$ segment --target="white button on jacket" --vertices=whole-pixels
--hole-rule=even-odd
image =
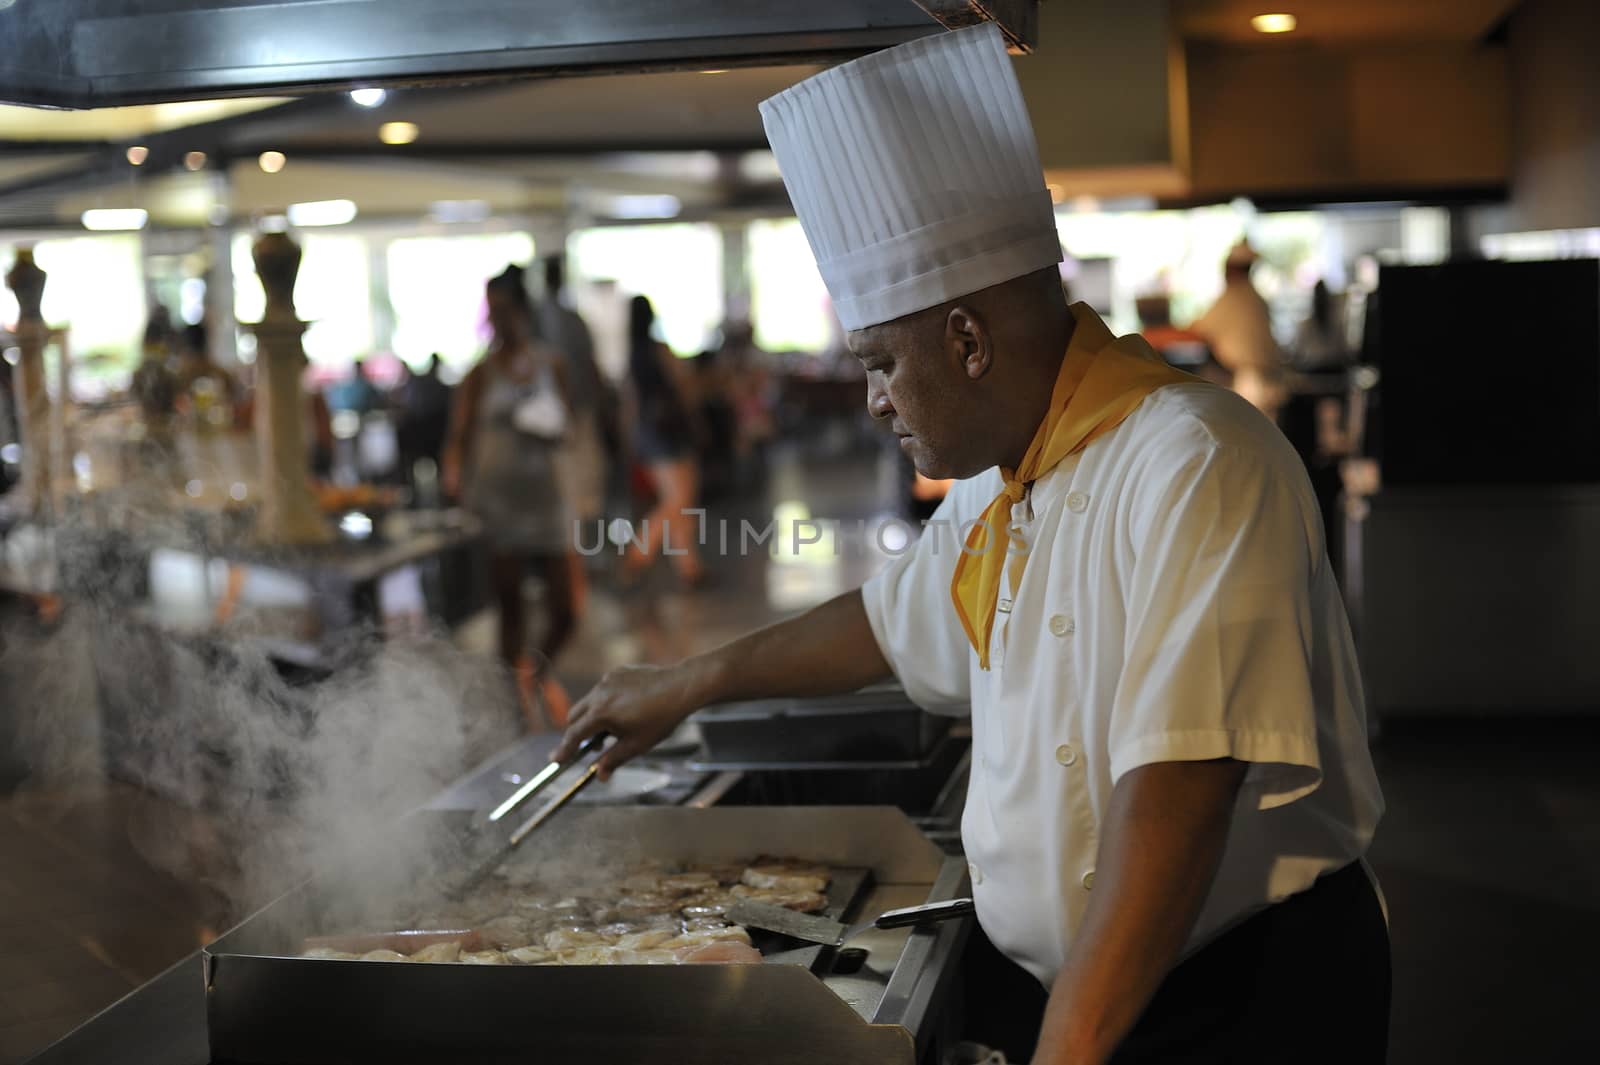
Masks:
[[[1118,427],[1034,482],[1027,539],[1033,546],[990,649],[1004,651],[1004,667],[981,671],[950,601],[960,524],[976,518],[1002,487],[995,470],[953,486],[931,525],[914,547],[863,586],[864,602],[877,642],[912,698],[929,709],[972,713],[974,760],[962,830],[967,855],[985,874],[973,877],[979,919],[995,944],[1048,985],[1061,965],[1092,895],[1086,889],[1114,786],[1131,769],[1154,762],[1234,757],[1251,763],[1216,879],[1187,948],[1191,951],[1244,914],[1306,888],[1319,876],[1362,855],[1383,807],[1368,751],[1353,642],[1322,542],[1321,519],[1301,463],[1278,429],[1232,392],[1197,382],[1158,389]],[[1070,595],[1072,614],[1057,612]]]

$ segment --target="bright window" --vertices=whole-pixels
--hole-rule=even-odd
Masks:
[[[793,219],[755,221],[748,229],[748,252],[753,323],[757,345],[768,351],[798,350],[821,354],[834,342],[837,328],[828,295],[799,222]]]
[[[603,227],[578,232],[569,240],[568,253],[572,275],[587,282],[610,279],[627,295],[642,294],[650,299],[657,314],[660,338],[681,357],[696,354],[705,348],[723,319],[722,256],[720,233],[709,224],[673,223],[663,225]]]
[[[438,353],[447,366],[461,371],[479,357],[489,341],[485,283],[513,263],[526,267],[534,262],[535,244],[529,233],[507,233],[394,239],[387,254],[389,298],[394,317],[393,349],[409,366],[420,368],[430,354]],[[524,278],[532,286],[535,278]]]
[[[344,365],[371,352],[374,342],[372,322],[367,240],[359,235],[302,233],[294,235],[303,252],[295,289],[295,309],[300,318],[311,323],[304,336],[304,348],[313,363]],[[236,315],[241,322],[258,322],[264,312],[265,297],[251,257],[252,234],[237,234],[232,247]]]
[[[73,237],[38,241],[34,248],[35,261],[48,275],[41,308],[48,325],[70,327],[70,346],[75,357],[109,356],[114,363],[129,368],[138,361],[147,313],[139,236],[127,235]],[[0,324],[14,324],[19,309],[10,290],[0,285]],[[15,258],[15,247],[0,251],[0,271],[8,269]]]

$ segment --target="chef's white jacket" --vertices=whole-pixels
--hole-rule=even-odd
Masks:
[[[1012,513],[1031,547],[1017,587],[1003,597],[992,634],[990,671],[980,669],[950,600],[962,524],[977,518],[1002,487],[997,470],[955,484],[914,547],[866,583],[863,598],[877,642],[912,699],[932,711],[972,712],[973,764],[962,830],[980,922],[996,946],[1048,985],[1062,965],[1090,898],[1100,833],[1115,783],[1131,769],[1150,763],[1231,757],[1250,763],[1220,868],[1186,950],[1191,951],[1253,912],[1306,888],[1319,876],[1362,856],[1384,807],[1368,749],[1361,687],[1351,633],[1325,550],[1317,503],[1296,453],[1272,423],[1228,390],[1197,382],[1166,386],[1154,392],[1118,427],[1037,480]]]

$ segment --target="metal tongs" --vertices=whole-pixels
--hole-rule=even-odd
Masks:
[[[499,847],[465,879],[446,893],[457,900],[469,894],[494,872],[527,837],[565,806],[598,775],[600,754],[609,735],[603,731],[584,741],[569,759],[561,762],[553,761],[523,784],[492,811],[482,827],[500,822],[588,755],[593,754],[597,756],[577,779],[552,800],[540,808],[512,832],[504,844]]]

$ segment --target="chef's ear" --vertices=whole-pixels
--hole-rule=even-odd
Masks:
[[[991,370],[993,355],[993,348],[991,336],[985,322],[973,308],[959,303],[950,310],[946,318],[946,342],[950,351],[957,357],[966,375],[973,380],[980,379]]]

